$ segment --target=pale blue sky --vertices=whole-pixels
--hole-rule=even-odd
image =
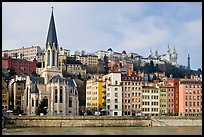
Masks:
[[[198,68],[202,68],[202,3],[196,2],[162,2],[131,2],[127,3],[123,2],[106,2],[84,2],[86,3],[78,2],[77,3],[71,2],[33,2],[21,2],[17,3],[13,2],[6,3],[2,3],[2,50],[24,47],[29,47],[33,45],[39,45],[44,49],[50,19],[51,9],[52,5],[54,8],[54,15],[59,45],[65,48],[71,50],[72,54],[76,50],[84,50],[89,53],[110,48],[117,52],[122,52],[124,49],[127,53],[132,52],[138,53],[146,57],[149,55],[150,47],[153,51],[158,50],[158,54],[165,54],[168,44],[172,50],[175,47],[178,54],[178,63],[181,65],[187,65],[187,55],[189,52],[191,59],[191,68],[197,70]]]

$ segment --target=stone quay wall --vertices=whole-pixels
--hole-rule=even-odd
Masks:
[[[166,126],[202,126],[202,117],[193,118],[179,117],[141,117],[121,116],[10,116],[6,118],[6,127],[148,127],[153,126],[151,127]]]
[[[151,125],[154,127],[168,126],[172,126],[176,127],[181,126],[197,126],[202,127],[202,117],[193,117],[177,116],[166,116],[164,117],[151,117],[151,121],[152,121]]]

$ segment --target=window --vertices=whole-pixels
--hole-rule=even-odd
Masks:
[[[118,99],[115,99],[115,103],[118,103]]]
[[[118,88],[115,88],[115,91],[118,91]]]
[[[114,112],[114,115],[117,116],[118,114],[118,112]]]
[[[49,67],[50,63],[50,50],[48,50],[48,58],[47,63],[49,64],[47,64]]]
[[[52,58],[52,66],[56,65],[55,64],[55,51],[53,49]]]
[[[62,103],[62,90],[64,89],[60,88],[60,103]]]
[[[36,99],[36,108],[38,105],[38,99]]]
[[[115,81],[115,85],[119,84],[118,83],[118,81]]]
[[[57,103],[57,89],[55,89],[55,103]]]
[[[115,93],[115,97],[118,97],[118,93]]]
[[[115,109],[118,109],[118,105],[115,105]]]
[[[69,107],[72,107],[72,99],[73,98],[69,97]]]

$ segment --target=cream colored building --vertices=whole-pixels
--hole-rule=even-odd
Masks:
[[[83,56],[79,56],[78,60],[84,65],[93,66],[93,65],[97,65],[98,63],[98,57],[97,56],[89,55],[81,55]]]
[[[26,47],[28,48],[23,47],[18,49],[6,50],[2,51],[2,56],[3,58],[6,53],[7,55],[8,56],[15,57],[15,53],[17,53],[17,58],[21,58],[21,54],[22,56],[23,54],[22,58],[23,58],[29,61],[33,61],[35,58],[37,61],[37,54],[42,53],[41,47],[39,46],[34,46],[30,47]]]
[[[142,114],[150,116],[154,115],[155,116],[159,115],[160,109],[160,96],[159,89],[153,86],[142,86]]]

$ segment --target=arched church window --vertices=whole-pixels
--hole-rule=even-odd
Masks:
[[[47,62],[48,60],[48,67],[50,64],[50,50],[48,50],[48,57]]]
[[[36,108],[38,105],[38,99],[36,99]]]
[[[63,88],[61,86],[60,91],[60,103],[62,103],[62,94]]]
[[[55,51],[53,49],[52,55],[53,53],[52,58],[52,66],[55,66]]]
[[[32,104],[31,104],[33,108],[34,106],[34,99],[32,97]]]
[[[72,107],[72,99],[73,98],[69,97],[69,107]]]
[[[57,68],[59,66],[58,63],[59,65],[58,61],[59,63],[58,54],[56,54],[57,58],[56,62],[57,61],[56,65],[57,63]]]
[[[57,103],[57,89],[55,89],[55,103]]]

